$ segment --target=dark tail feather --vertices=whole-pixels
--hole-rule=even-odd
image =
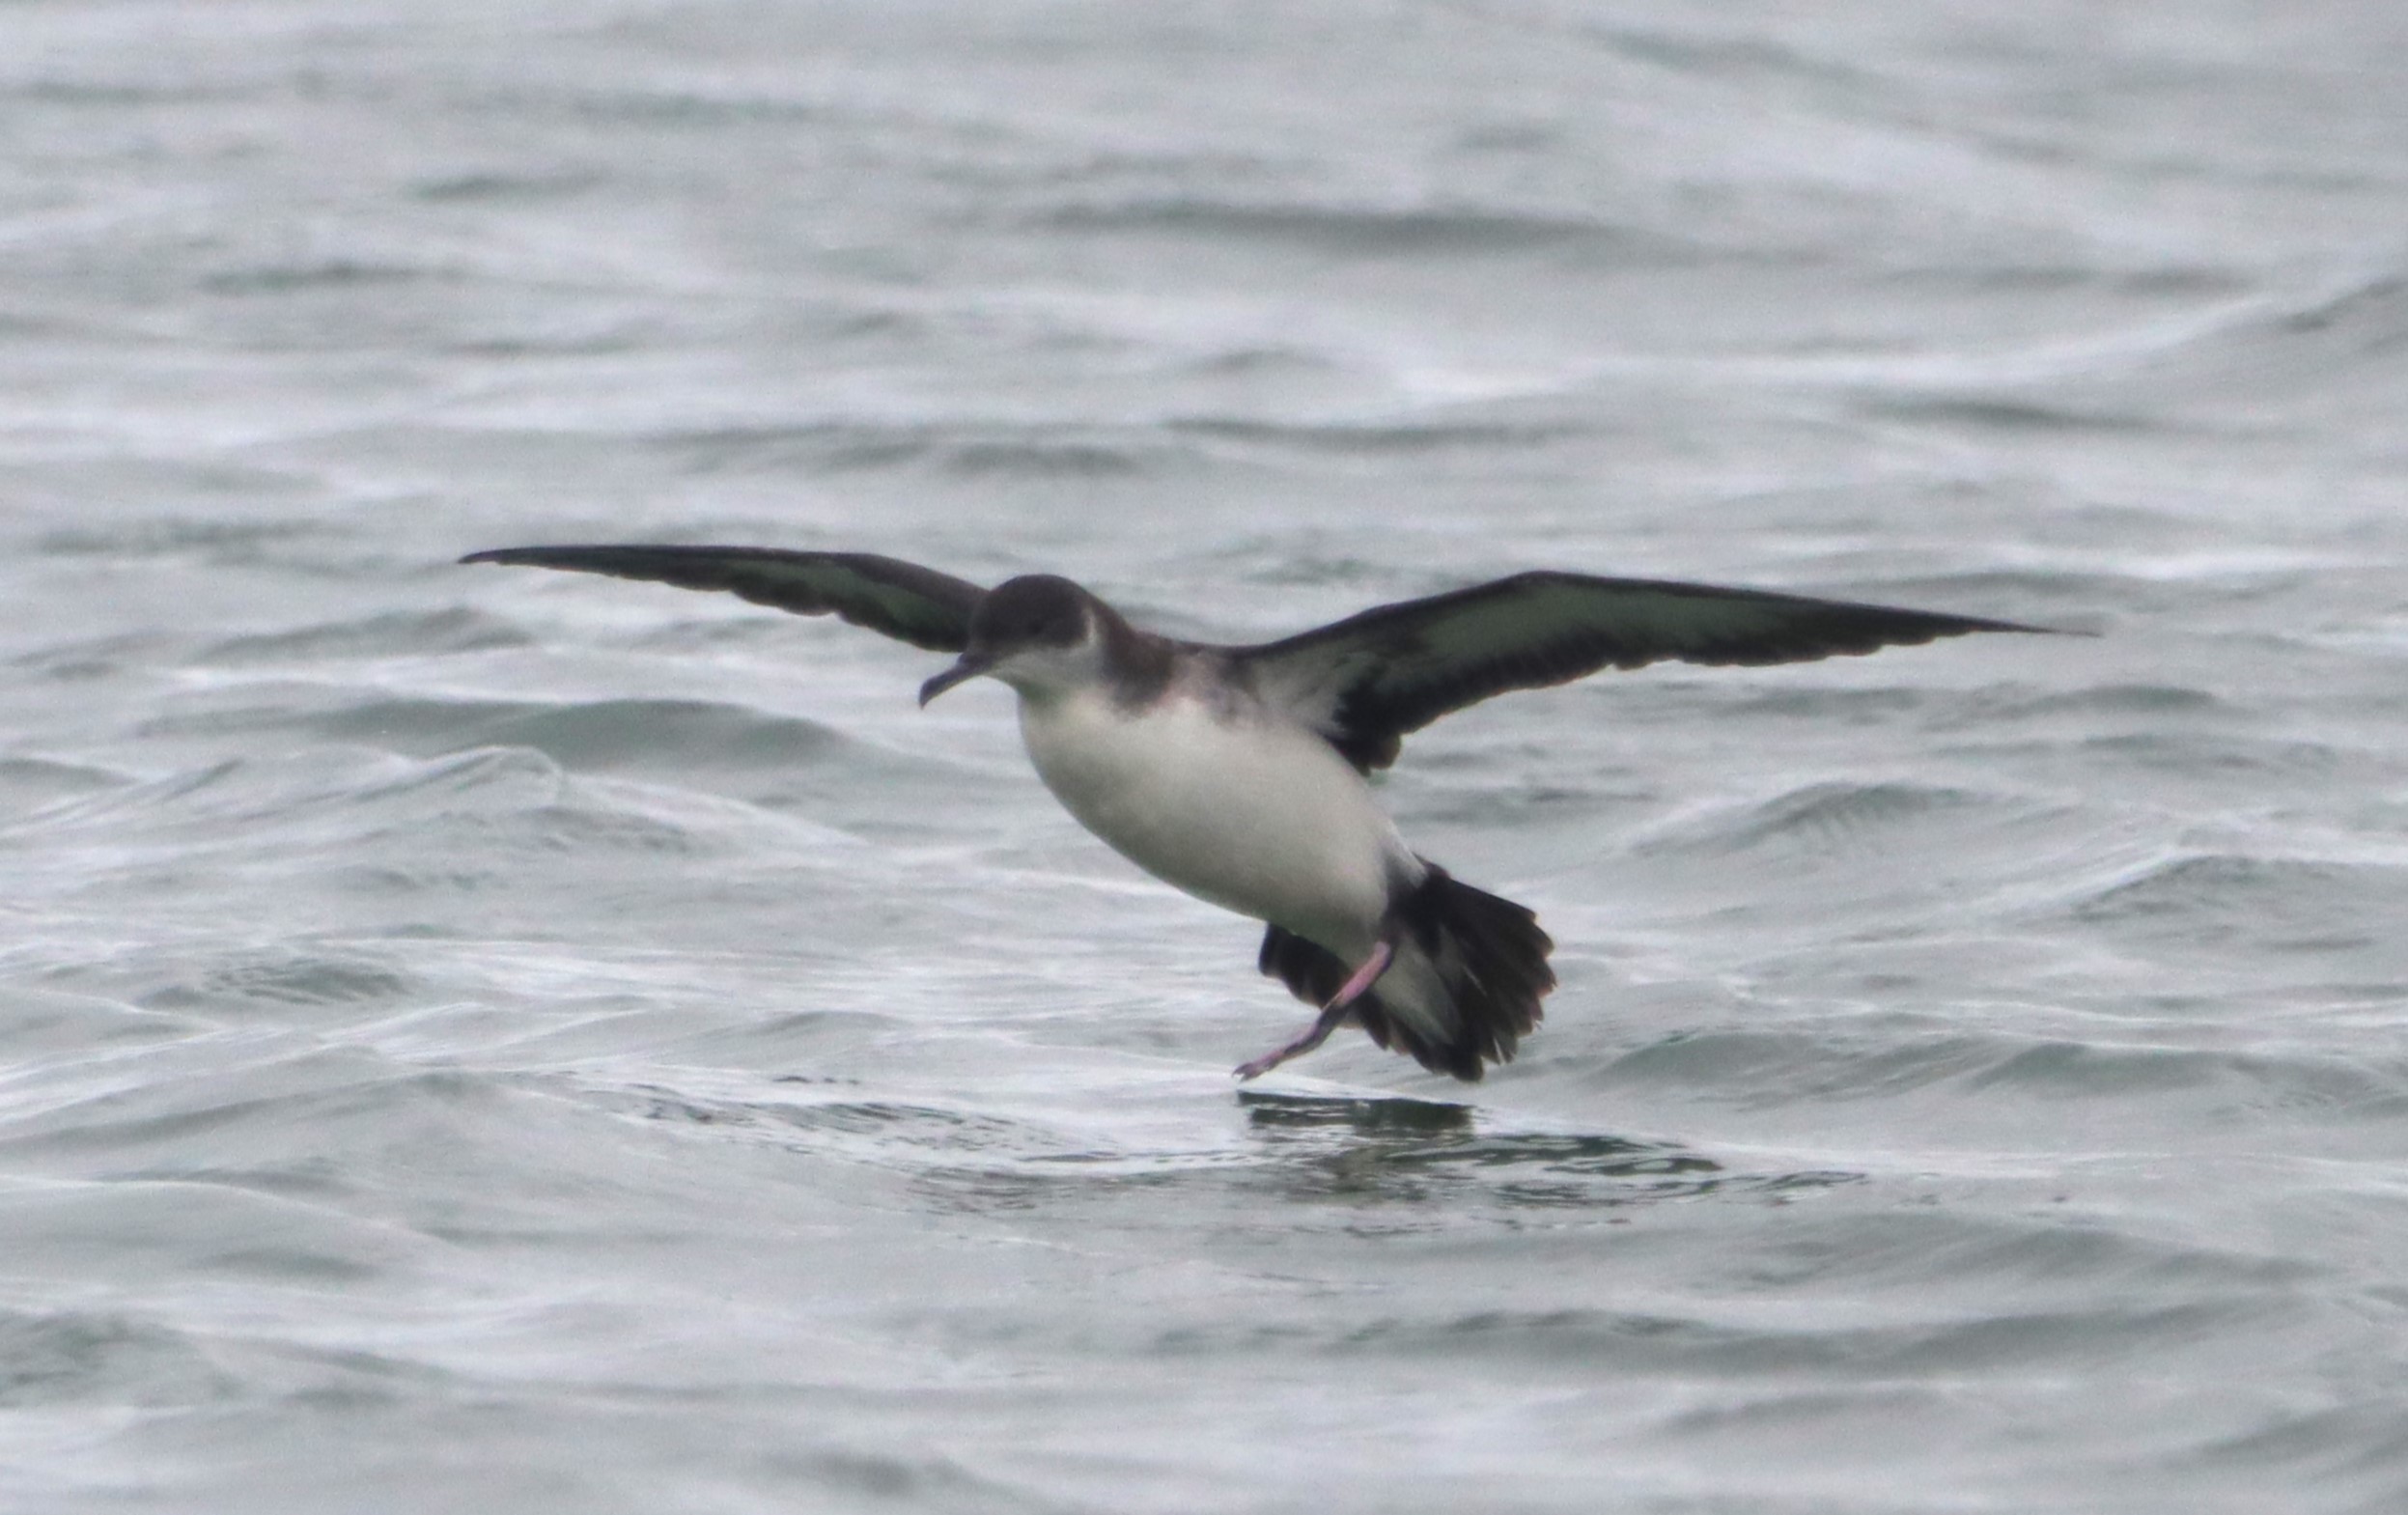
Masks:
[[[1470,1082],[1480,1080],[1484,1061],[1508,1062],[1514,1056],[1520,1037],[1532,1031],[1542,1018],[1542,999],[1557,983],[1546,961],[1554,943],[1528,909],[1457,881],[1432,863],[1422,884],[1391,906],[1391,915],[1436,969],[1452,1004],[1452,1034],[1436,1044],[1406,1018],[1389,1013],[1390,1029],[1400,1047],[1424,1066]],[[1376,1041],[1386,1042],[1365,1019]]]
[[[1397,932],[1399,946],[1419,949],[1446,993],[1443,1034],[1433,1035],[1422,1015],[1407,1015],[1384,999],[1380,985],[1355,1002],[1355,1018],[1377,1046],[1406,1052],[1426,1068],[1478,1082],[1487,1063],[1511,1061],[1521,1036],[1533,1030],[1542,1017],[1541,1000],[1557,983],[1546,961],[1554,944],[1528,909],[1461,883],[1433,863],[1421,883],[1390,906],[1389,928]],[[1333,997],[1348,976],[1349,968],[1326,948],[1274,925],[1268,929],[1258,961],[1262,972],[1280,979],[1299,998],[1319,1006]]]

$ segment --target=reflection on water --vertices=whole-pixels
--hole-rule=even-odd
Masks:
[[[1711,1158],[1669,1144],[1598,1134],[1498,1129],[1470,1107],[1405,1098],[1330,1098],[1246,1091],[1237,1096],[1284,1190],[1295,1197],[1413,1202],[1440,1198],[1481,1201],[1507,1208],[1599,1208],[1699,1197],[1723,1192],[1764,1194],[1854,1182],[1857,1175],[1830,1171],[1770,1175],[1734,1173]]]
[[[1837,1171],[1745,1172],[1679,1144],[1601,1134],[1508,1126],[1498,1115],[1468,1105],[1405,1097],[1338,1097],[1242,1091],[1236,1097],[1246,1118],[1241,1146],[1097,1147],[1065,1144],[1066,1132],[1039,1123],[903,1101],[767,1101],[707,1097],[648,1084],[628,1090],[583,1090],[580,1097],[649,1119],[706,1125],[733,1138],[764,1141],[797,1152],[902,1172],[929,1201],[946,1210],[994,1213],[1062,1203],[1117,1204],[1136,1194],[1171,1192],[1226,1199],[1269,1189],[1291,1200],[1319,1204],[1434,1205],[1447,1219],[1503,1220],[1527,1210],[1603,1210],[1712,1196],[1772,1200],[1857,1182],[1861,1175]]]
[[[1365,1136],[1418,1136],[1471,1131],[1474,1111],[1469,1106],[1401,1097],[1353,1098],[1299,1096],[1245,1089],[1237,1093],[1238,1104],[1247,1111],[1250,1126],[1257,1131],[1283,1129],[1341,1129]]]

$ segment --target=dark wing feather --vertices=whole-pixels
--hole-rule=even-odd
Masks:
[[[744,547],[636,545],[574,545],[517,547],[470,553],[460,562],[539,566],[666,583],[688,589],[726,591],[751,602],[808,616],[827,613],[921,648],[957,653],[966,647],[970,619],[986,591],[974,584],[921,566],[875,554],[798,551]]]
[[[1404,736],[1455,710],[1502,692],[1565,683],[1610,666],[1628,670],[1666,659],[1712,665],[1762,665],[1860,654],[1977,631],[2041,631],[2013,623],[1761,591],[1540,571],[1421,600],[1387,605],[1280,641],[1225,650],[1263,698],[1326,737],[1348,759],[1365,772],[1394,762]]]

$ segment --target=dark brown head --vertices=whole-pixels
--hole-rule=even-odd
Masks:
[[[982,674],[994,675],[1024,694],[1058,688],[1098,677],[1102,663],[1102,625],[1112,613],[1077,583],[1054,575],[1031,575],[1011,578],[989,593],[974,611],[965,650],[954,665],[924,684],[919,694],[922,706],[956,685]]]

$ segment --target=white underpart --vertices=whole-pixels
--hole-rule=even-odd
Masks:
[[[1387,904],[1389,879],[1417,877],[1422,870],[1358,773],[1319,736],[1266,713],[1237,712],[1174,688],[1163,698],[1135,710],[1118,708],[1102,686],[1090,683],[1058,691],[1023,688],[1020,708],[1022,737],[1040,777],[1072,814],[1115,850],[1153,875],[1212,904],[1284,927],[1329,948],[1352,966],[1370,952]]]

